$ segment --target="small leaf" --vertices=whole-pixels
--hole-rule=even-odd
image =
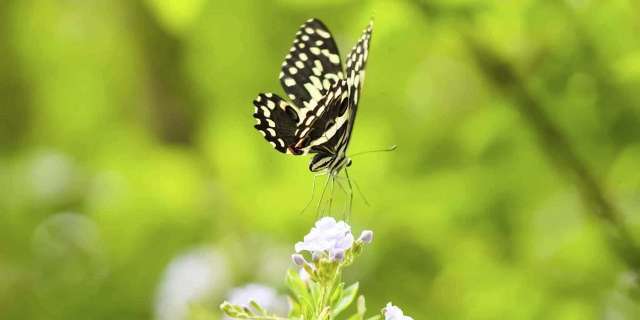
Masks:
[[[381,318],[380,315],[376,315],[369,318],[366,319],[368,320],[377,320]]]
[[[285,281],[286,285],[290,290],[293,296],[293,299],[297,301],[299,306],[300,310],[299,314],[305,314],[314,313],[315,309],[314,300],[307,286],[300,278],[296,271],[289,269],[286,276]]]
[[[340,299],[333,307],[332,317],[335,317],[341,312],[345,310],[351,304],[355,298],[359,287],[359,283],[357,282],[345,289],[344,290]]]
[[[329,305],[334,306],[337,302],[341,297],[343,293],[343,289],[345,284],[342,281],[341,283],[337,285],[335,289],[334,289],[330,299]]]
[[[294,299],[289,296],[286,298],[288,299],[288,303],[290,307],[289,314],[288,313],[289,318],[298,318],[302,316],[302,312],[300,304]]]
[[[361,316],[363,318],[366,311],[366,306],[365,299],[363,295],[361,295],[358,297],[357,304],[357,314]]]
[[[264,308],[259,305],[256,301],[252,300],[251,299],[250,304],[259,314],[263,315],[267,315],[268,313]]]

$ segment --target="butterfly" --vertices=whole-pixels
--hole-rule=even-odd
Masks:
[[[369,24],[346,58],[346,65],[344,70],[334,38],[326,26],[319,19],[310,19],[300,27],[291,47],[282,64],[279,76],[281,85],[288,99],[283,98],[274,93],[261,93],[253,102],[255,107],[253,116],[256,120],[255,127],[277,151],[294,155],[314,154],[308,168],[313,172],[327,172],[331,176],[337,176],[342,169],[350,166],[352,161],[346,154],[352,133],[365,74],[365,70],[372,33],[372,23]]]

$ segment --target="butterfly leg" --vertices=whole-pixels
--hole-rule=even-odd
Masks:
[[[313,202],[314,196],[315,198],[316,184],[316,179],[319,175],[320,176],[324,174],[314,174],[313,178],[312,187],[312,192],[311,197],[299,214],[303,214]]]
[[[364,194],[359,187],[356,180],[354,178],[353,180],[353,185],[354,185],[356,190],[360,196],[363,200],[366,206],[367,205],[369,207],[371,206],[369,201],[367,199]]]
[[[317,216],[318,218],[321,214],[321,206],[323,202],[325,193],[326,193],[326,190],[330,181],[331,179],[332,181],[332,177],[331,175],[327,175],[327,179],[324,185],[323,190],[321,194],[320,200],[319,200],[317,208]]]
[[[354,197],[353,193],[353,189],[350,177],[349,176],[347,168],[344,169],[348,184],[348,194],[349,198],[348,203],[348,209],[347,214],[350,219],[350,217],[352,209],[353,197]]]
[[[348,197],[349,194],[343,183],[340,182],[341,179],[346,179],[343,177],[336,177],[336,183],[337,183],[339,188],[341,189],[345,196],[345,198]],[[349,204],[345,201],[344,209],[343,214],[343,219],[345,219],[347,218],[348,206]]]
[[[334,179],[336,178],[331,175],[330,176],[331,181],[330,188],[329,201],[327,215],[331,215],[333,201],[334,193],[334,187],[336,180]]]

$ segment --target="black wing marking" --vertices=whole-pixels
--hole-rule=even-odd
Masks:
[[[310,19],[301,26],[297,33],[293,44],[282,65],[280,76],[280,81],[284,90],[298,109],[300,120],[304,119],[307,112],[317,107],[321,98],[326,95],[332,86],[344,77],[339,53],[333,37],[327,27],[319,19]]]
[[[296,133],[296,140],[297,138],[296,148],[306,149],[324,144],[331,139],[346,122],[348,118],[347,112],[349,104],[347,99],[349,94],[346,81],[342,80],[331,87],[330,91],[319,101],[319,107],[312,110],[303,121]]]
[[[297,129],[298,115],[295,109],[286,101],[277,95],[270,93],[259,94],[253,102],[255,107],[253,116],[256,120],[257,124],[254,126],[277,151],[297,155],[305,153],[301,150],[295,150],[291,147],[297,142],[295,135]]]
[[[363,32],[360,38],[347,57],[346,64],[346,72],[347,82],[349,89],[349,100],[353,103],[354,113],[358,104],[361,90],[365,75],[365,69],[368,56],[369,46],[372,35],[373,22],[370,22],[367,28]]]
[[[331,138],[323,144],[311,147],[309,151],[311,153],[316,153],[309,165],[309,171],[316,172],[330,168],[336,163],[340,161],[345,157],[345,153],[348,142],[348,133],[349,131],[348,124],[346,124],[341,126]]]
[[[305,124],[310,121],[308,132],[303,134],[299,131],[297,135],[300,139],[297,146],[313,147],[310,151],[325,150],[330,153],[345,153],[349,143],[354,123],[361,89],[363,83],[367,58],[372,32],[372,24],[371,22],[363,32],[360,38],[347,57],[347,78],[331,89],[336,91],[333,101],[328,102],[324,113],[319,115],[311,114],[305,119]],[[323,110],[313,110],[318,112]]]

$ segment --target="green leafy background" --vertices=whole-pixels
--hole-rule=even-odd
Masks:
[[[261,91],[281,92],[277,74],[298,26],[308,18],[319,17],[330,27],[344,55],[373,16],[375,27],[365,85],[350,151],[357,152],[398,144],[398,151],[355,157],[350,173],[371,203],[370,207],[356,196],[351,222],[356,233],[365,228],[375,230],[375,241],[346,273],[348,282],[358,281],[372,313],[391,300],[417,319],[640,319],[634,275],[620,254],[610,247],[611,226],[597,216],[570,169],[556,161],[519,105],[522,100],[510,84],[502,86],[483,69],[469,43],[476,43],[507,62],[527,91],[622,214],[621,219],[635,239],[640,232],[640,5],[631,0],[502,1],[498,0],[332,1],[208,1],[5,0],[0,3],[0,319],[166,319],[158,305],[160,289],[173,259],[199,247],[216,253],[215,282],[194,304],[214,310],[231,287],[257,281],[282,289],[292,247],[308,230],[316,218],[314,210],[299,214],[310,196],[312,175],[307,169],[308,158],[278,155],[253,128],[251,100]],[[341,218],[340,199],[333,212]]]

